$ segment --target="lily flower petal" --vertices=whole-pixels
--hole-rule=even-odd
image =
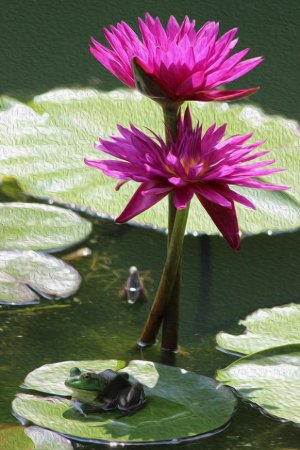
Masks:
[[[120,222],[126,222],[154,205],[172,192],[175,209],[185,209],[195,194],[217,227],[232,247],[238,250],[240,243],[237,218],[234,203],[236,202],[255,210],[255,205],[241,194],[231,189],[231,185],[269,190],[284,190],[288,187],[269,183],[257,178],[283,170],[265,167],[275,164],[273,160],[252,161],[263,156],[268,152],[255,150],[265,142],[248,143],[253,134],[225,137],[226,123],[218,128],[214,123],[205,133],[198,123],[194,128],[188,107],[183,117],[179,115],[177,124],[178,134],[176,139],[170,139],[168,145],[152,131],[152,136],[147,135],[133,126],[128,129],[119,126],[120,136],[114,136],[109,140],[100,139],[97,149],[117,159],[109,160],[87,160],[86,164],[97,169],[114,178],[121,180],[118,184],[117,188],[129,180],[133,180],[141,184],[122,213],[116,220]],[[148,17],[149,27],[160,26],[152,22]],[[158,40],[162,41],[166,38],[161,31]]]
[[[200,195],[197,195],[199,200],[217,227],[228,243],[233,249],[238,250],[240,249],[240,240],[238,222],[235,207],[232,201],[232,208],[225,208],[213,202],[211,202]]]
[[[169,192],[156,193],[158,192],[151,193],[151,189],[148,187],[148,183],[142,183],[140,187],[138,188],[133,196],[121,214],[114,220],[118,223],[123,223],[128,221],[139,214],[152,207],[166,196]],[[143,195],[143,191],[148,191],[147,195]]]

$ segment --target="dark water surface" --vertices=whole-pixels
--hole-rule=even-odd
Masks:
[[[42,364],[65,360],[96,359],[147,359],[168,363],[166,356],[160,354],[158,346],[144,351],[136,350],[134,344],[142,328],[151,302],[130,305],[121,299],[119,292],[127,276],[127,270],[130,265],[136,265],[142,273],[149,297],[153,297],[164,259],[166,236],[153,230],[138,228],[126,225],[120,227],[108,221],[96,220],[94,226],[94,231],[89,240],[79,247],[86,246],[92,250],[92,254],[71,263],[81,272],[83,280],[80,291],[71,299],[51,303],[44,301],[40,306],[17,308],[1,308],[0,313],[0,331],[2,344],[0,348],[0,390],[1,394],[0,423],[13,423],[17,421],[11,416],[10,403],[27,373]],[[215,350],[215,334],[221,330],[239,332],[237,321],[259,307],[269,307],[299,300],[299,278],[300,254],[296,251],[300,243],[300,232],[271,236],[263,235],[245,238],[242,243],[242,251],[234,253],[220,237],[187,237],[185,242],[183,272],[183,289],[181,313],[181,347],[184,353],[176,358],[176,365],[213,378],[216,369],[224,367],[235,358]],[[211,438],[180,446],[189,449],[207,449],[234,450],[242,448],[261,449],[300,449],[300,430],[291,424],[283,424],[265,417],[249,406],[241,403],[230,427],[224,432]],[[166,449],[175,447],[165,445]]]
[[[0,32],[0,92],[21,98],[27,98],[54,88],[65,86],[93,86],[103,90],[110,90],[122,85],[88,53],[89,36],[93,36],[100,41],[105,42],[102,32],[103,27],[124,20],[137,31],[137,16],[143,17],[146,11],[159,16],[164,23],[172,13],[181,21],[186,14],[196,19],[199,27],[208,20],[219,21],[222,34],[233,27],[240,27],[238,50],[251,47],[250,57],[265,55],[265,61],[253,71],[230,85],[238,88],[256,86],[261,86],[260,92],[253,97],[253,101],[269,112],[279,113],[294,118],[300,118],[299,101],[300,94],[299,65],[300,41],[299,36],[300,0],[160,0],[109,0],[24,0],[1,0]]]

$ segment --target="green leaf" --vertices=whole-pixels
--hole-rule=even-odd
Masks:
[[[247,354],[282,345],[289,344],[300,343],[299,327],[300,321],[300,305],[296,304],[290,304],[272,308],[259,309],[238,323],[246,328],[242,334],[236,336],[223,332],[218,333],[216,339],[218,346],[235,353],[243,354]]]
[[[84,240],[91,233],[91,224],[74,212],[66,210],[62,208],[48,205],[24,203],[0,203],[0,213],[1,235],[0,242],[2,250],[44,250],[54,252],[73,245]]]
[[[273,416],[300,424],[300,344],[291,345],[276,347],[240,358],[226,368],[218,371],[216,378],[226,385],[233,387],[242,398],[259,406],[266,413]]]
[[[236,408],[236,400],[232,392],[212,379],[178,368],[145,361],[132,361],[124,370],[130,373],[131,377],[143,383],[147,399],[147,403],[142,409],[131,415],[123,416],[117,411],[83,416],[74,408],[68,399],[19,394],[13,402],[13,409],[16,414],[34,423],[75,438],[88,439],[94,442],[107,441],[130,443],[139,442],[178,441],[218,430],[226,425],[231,418]],[[50,381],[54,391],[61,390],[66,375],[61,379],[58,371],[55,375],[57,386]],[[48,390],[49,377],[44,380],[40,372],[39,383],[39,389]],[[102,371],[104,361],[94,361],[94,368]],[[87,362],[74,362],[72,364],[82,369],[87,367]]]
[[[37,303],[40,298],[38,294],[46,298],[53,299],[57,299],[69,297],[77,291],[81,282],[81,278],[78,272],[72,267],[66,263],[52,256],[30,251],[0,251],[0,303],[4,304],[15,305]]]
[[[2,450],[72,450],[73,447],[70,441],[54,432],[35,426],[25,428],[21,426],[7,426],[0,429],[0,442]]]
[[[76,90],[64,89],[38,96],[28,106],[6,98],[2,99],[2,112],[0,112],[0,138],[2,143],[0,147],[1,171],[3,175],[16,177],[24,190],[33,195],[47,198],[93,212],[105,217],[119,215],[131,197],[137,186],[135,182],[126,183],[118,193],[114,191],[116,180],[107,177],[99,171],[84,166],[83,158],[98,159],[106,157],[93,148],[93,144],[101,137],[106,138],[116,132],[116,124],[127,126],[132,123],[148,132],[146,126],[163,135],[163,119],[161,109],[157,104],[138,93],[124,90],[107,93],[99,93],[93,90]],[[269,230],[287,230],[297,228],[300,223],[300,196],[298,177],[300,167],[299,136],[296,122],[279,117],[266,115],[256,107],[239,105],[229,106],[225,103],[204,103],[192,102],[191,107],[194,119],[204,123],[205,128],[215,122],[219,125],[228,121],[228,135],[247,133],[255,129],[253,140],[268,139],[263,148],[271,150],[271,158],[277,159],[277,167],[287,168],[285,172],[273,175],[268,180],[290,186],[292,190],[285,192],[278,192],[244,189],[238,189],[257,205],[257,210],[253,211],[238,205],[238,212],[240,227],[243,232],[256,233]],[[200,204],[197,199],[193,199],[187,230],[193,232],[217,233],[215,226]],[[167,226],[166,200],[135,218],[135,222],[152,225],[159,228]]]
[[[57,363],[49,364],[44,365],[34,370],[27,375],[22,386],[23,387],[45,393],[66,396],[70,396],[73,392],[64,385],[65,381],[70,374],[70,369],[74,367],[79,367],[83,370],[88,370],[100,372],[106,369],[118,370],[124,368],[126,364],[124,361],[118,360],[88,360],[84,361],[65,361]]]

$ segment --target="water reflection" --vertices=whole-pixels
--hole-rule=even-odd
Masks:
[[[187,236],[184,249],[183,280],[180,335],[181,353],[171,360],[159,352],[159,346],[142,350],[136,348],[135,344],[147,316],[162,269],[167,236],[151,230],[126,226],[119,227],[110,222],[97,220],[91,238],[78,248],[87,247],[92,253],[69,262],[80,272],[84,281],[75,297],[56,303],[46,302],[37,307],[17,308],[13,312],[6,308],[0,309],[0,332],[3,344],[0,349],[0,423],[13,423],[10,407],[10,403],[27,373],[34,368],[47,363],[65,360],[96,359],[145,359],[172,364],[212,377],[216,369],[224,367],[234,360],[233,356],[219,352],[215,348],[214,335],[222,329],[231,332],[238,330],[237,321],[260,307],[270,307],[298,300],[300,284],[297,274],[300,263],[300,254],[294,250],[299,246],[300,232],[272,236],[264,235],[243,238],[241,253],[232,252],[220,237],[199,237]],[[254,450],[272,450],[283,445],[297,448],[300,431],[290,424],[277,423],[245,405],[241,405],[231,425],[226,432],[195,444],[183,444],[186,449],[235,450],[251,445]],[[140,268],[149,297],[149,301],[130,305],[120,298],[119,292],[123,285],[129,265],[135,265]],[[147,241],[147,255],[143,249]]]

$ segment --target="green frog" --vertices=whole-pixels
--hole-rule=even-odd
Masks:
[[[146,401],[142,383],[137,383],[131,384],[129,380],[129,374],[125,372],[118,372],[108,369],[98,373],[91,371],[81,371],[79,368],[75,367],[70,370],[70,375],[65,382],[65,385],[73,391],[73,404],[81,413],[86,414],[109,411],[116,409],[128,414],[133,412],[142,407]]]

